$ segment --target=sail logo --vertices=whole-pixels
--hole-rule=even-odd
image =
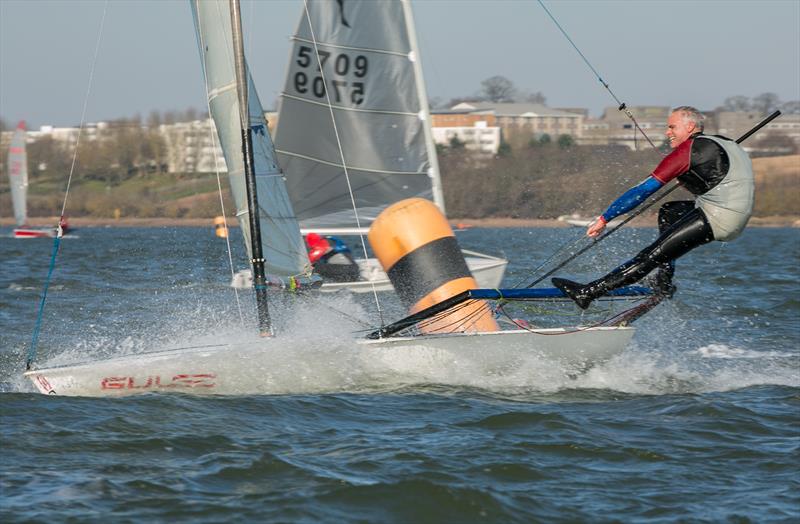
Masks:
[[[349,28],[351,27],[345,18],[344,11],[344,0],[337,0],[337,2],[339,6],[340,17],[342,25]]]
[[[106,377],[101,380],[101,389],[106,390],[124,390],[186,388],[212,388],[216,386],[214,380],[217,374],[211,373],[203,374],[182,374],[174,375],[169,381],[163,380],[160,375],[149,375],[145,377],[119,376]]]

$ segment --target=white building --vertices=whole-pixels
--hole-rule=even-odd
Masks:
[[[227,168],[214,124],[211,118],[172,124],[162,124],[159,128],[159,132],[164,139],[167,150],[167,164],[169,173],[219,172],[226,173]]]
[[[485,154],[497,154],[501,141],[501,132],[499,127],[489,127],[485,121],[479,121],[470,127],[466,126],[446,127],[431,127],[433,139],[436,144],[446,145],[450,145],[454,138],[463,143],[466,149],[472,151]]]

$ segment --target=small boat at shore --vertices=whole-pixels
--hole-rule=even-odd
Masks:
[[[26,130],[24,121],[20,120],[10,143],[8,155],[8,174],[15,220],[17,227],[13,228],[12,236],[19,239],[32,238],[52,238],[58,233],[58,228],[35,228],[28,225],[27,204],[27,194],[29,182],[28,177],[28,164],[26,144]],[[67,230],[67,220],[62,219],[60,225],[62,232]]]

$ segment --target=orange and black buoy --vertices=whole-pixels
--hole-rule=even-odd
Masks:
[[[368,233],[368,239],[374,253],[381,263],[400,298],[411,314],[415,313],[467,290],[478,287],[468,268],[454,234],[446,219],[437,206],[428,200],[416,198],[400,201],[387,208],[375,219]],[[420,327],[423,332],[478,332],[499,331],[498,326],[485,302],[473,301],[466,306],[458,308],[440,320]]]
[[[214,218],[215,234],[218,237],[223,238],[227,238],[228,232],[225,222],[224,216],[218,216]]]

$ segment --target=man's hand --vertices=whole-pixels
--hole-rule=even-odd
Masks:
[[[600,215],[587,229],[586,235],[593,238],[598,237],[604,230],[607,223],[605,219]]]

